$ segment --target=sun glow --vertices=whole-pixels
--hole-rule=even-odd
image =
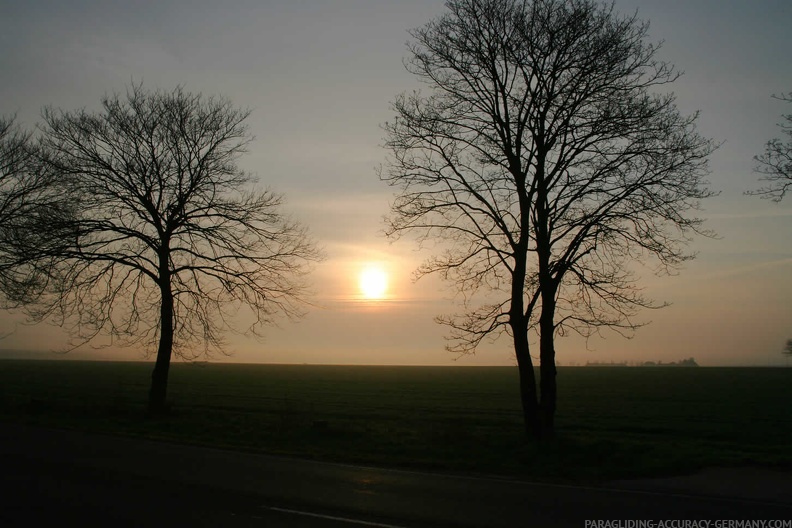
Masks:
[[[370,266],[363,269],[359,276],[359,287],[364,299],[373,300],[383,299],[388,287],[388,277],[385,271],[381,268],[374,266]]]

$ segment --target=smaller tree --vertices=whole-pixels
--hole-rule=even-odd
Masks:
[[[223,330],[234,329],[238,309],[253,322],[238,330],[255,332],[277,315],[300,316],[306,266],[321,256],[305,229],[282,212],[282,197],[267,189],[255,189],[253,178],[236,165],[251,140],[244,122],[250,111],[234,108],[229,101],[185,92],[180,87],[170,92],[148,91],[138,84],[122,96],[104,97],[101,112],[44,110],[39,157],[43,173],[51,174],[60,200],[31,232],[41,238],[38,263],[47,271],[48,289],[32,313],[37,320],[48,317],[73,329],[81,343],[103,334],[124,345],[143,341],[157,351],[148,405],[151,412],[164,410],[169,365],[173,354],[192,358],[223,348]]]
[[[784,355],[792,357],[792,339],[788,339],[785,346],[783,353]]]
[[[767,184],[755,190],[749,191],[746,194],[759,196],[777,202],[781,201],[792,186],[792,113],[782,115],[782,122],[778,124],[782,134],[782,138],[774,138],[766,143],[764,153],[753,158],[757,162],[754,171],[762,175],[759,179]],[[792,104],[792,91],[788,94],[779,96],[774,95],[773,98]]]

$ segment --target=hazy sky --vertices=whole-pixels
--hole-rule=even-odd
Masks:
[[[315,305],[304,320],[271,329],[264,341],[232,339],[233,361],[312,363],[507,365],[515,363],[507,338],[484,348],[474,357],[457,358],[444,350],[444,328],[433,323],[433,315],[455,311],[451,292],[435,279],[411,283],[411,273],[424,257],[408,239],[392,244],[380,234],[392,191],[378,179],[375,169],[384,159],[382,123],[393,116],[388,105],[398,93],[418,87],[402,65],[408,33],[444,11],[442,0],[142,1],[0,1],[0,114],[16,114],[23,125],[34,127],[43,106],[96,109],[103,94],[124,91],[130,81],[142,81],[147,88],[171,89],[181,83],[188,91],[227,96],[238,106],[254,109],[248,124],[256,139],[240,164],[288,198],[288,208],[309,227],[329,256],[314,272]],[[700,111],[699,131],[724,143],[711,159],[711,186],[721,194],[705,203],[704,216],[721,239],[694,241],[700,256],[676,277],[653,277],[648,270],[642,274],[648,295],[673,305],[641,316],[651,323],[630,340],[606,332],[604,339],[562,339],[557,342],[558,362],[676,360],[692,356],[703,365],[783,365],[781,349],[792,332],[792,196],[779,205],[742,194],[757,185],[752,158],[770,138],[778,136],[779,115],[792,109],[769,96],[792,91],[792,3],[788,0],[616,0],[616,9],[651,21],[651,39],[666,41],[659,55],[686,73],[674,86],[682,112]],[[0,332],[14,332],[0,340],[0,349],[58,348],[64,340],[55,328],[16,326],[21,318],[1,313]],[[360,302],[358,273],[369,263],[379,264],[389,275],[389,302]],[[104,358],[140,358],[140,352],[105,350],[95,353]]]

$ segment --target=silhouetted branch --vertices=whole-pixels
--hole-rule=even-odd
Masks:
[[[53,188],[50,175],[38,163],[38,146],[32,138],[32,134],[17,125],[14,118],[0,118],[0,290],[4,307],[16,307],[37,298],[46,283],[46,277],[39,265],[42,261],[40,250],[42,239],[35,228],[39,223],[55,214],[59,198]]]
[[[756,190],[746,192],[746,194],[759,196],[777,202],[781,201],[792,186],[792,114],[786,114],[782,116],[783,121],[777,125],[781,130],[782,137],[772,139],[766,143],[764,153],[753,158],[756,162],[755,172],[764,175],[758,179],[769,184]],[[772,96],[781,101],[792,103],[792,91],[788,95]]]

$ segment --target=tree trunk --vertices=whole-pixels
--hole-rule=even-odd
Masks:
[[[538,440],[541,438],[541,426],[537,396],[537,389],[536,378],[530,354],[527,332],[524,330],[520,331],[513,328],[514,343],[518,366],[520,381],[520,392],[524,423],[526,434],[529,439]]]
[[[174,323],[174,300],[170,285],[169,275],[165,274],[167,281],[162,281],[160,286],[161,292],[161,308],[160,337],[155,366],[152,373],[148,408],[149,414],[162,414],[167,411],[166,397],[169,369],[173,346]]]
[[[527,253],[525,248],[527,243],[521,240],[519,246],[515,251],[511,290],[511,302],[509,322],[513,337],[515,353],[517,359],[520,379],[520,391],[525,430],[528,438],[538,440],[541,435],[536,378],[530,353],[527,318],[524,312],[525,308],[523,296],[525,285]]]
[[[539,322],[540,340],[540,383],[539,408],[541,436],[543,440],[554,438],[554,417],[556,406],[556,375],[554,341],[555,326],[554,321],[558,283],[554,278],[551,264],[552,252],[552,225],[550,217],[548,182],[545,176],[545,160],[550,147],[542,145],[537,152],[536,190],[535,235],[539,292],[541,297],[541,310]]]
[[[539,401],[542,437],[544,439],[551,439],[555,436],[554,423],[554,417],[556,409],[557,391],[556,377],[557,373],[555,362],[554,337],[554,330],[555,293],[553,290],[550,298],[543,301],[540,319],[540,397]]]
[[[536,377],[530,355],[526,346],[525,353],[517,353],[517,367],[520,373],[520,400],[522,404],[523,416],[523,421],[525,425],[525,433],[530,439],[539,440],[542,434],[541,423],[539,419],[539,403],[536,398]],[[515,350],[518,344],[515,341]]]

